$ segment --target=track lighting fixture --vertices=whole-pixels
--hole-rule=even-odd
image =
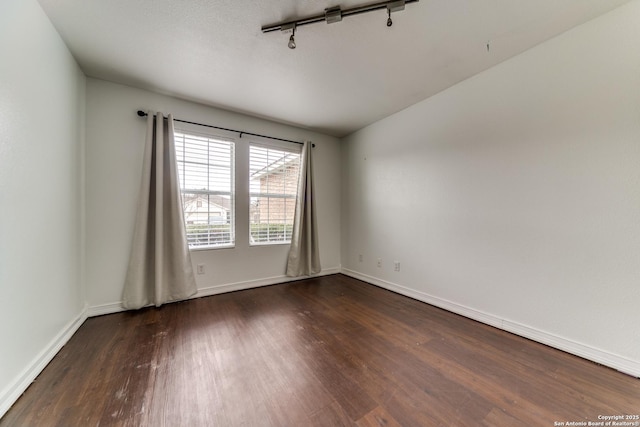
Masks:
[[[296,48],[295,35],[296,24],[294,23],[289,23],[291,24],[286,24],[281,27],[281,31],[285,33],[291,31],[292,33],[289,39],[288,46],[291,50]]]
[[[401,1],[393,1],[388,3],[386,7],[387,7],[388,16],[387,23],[387,27],[391,27],[393,24],[393,22],[391,18],[391,13],[394,12],[404,10],[406,1],[402,0],[399,0]]]
[[[388,16],[387,23],[387,27],[391,27],[393,24],[390,13],[404,10],[407,3],[417,2],[420,0],[393,0],[354,7],[349,9],[341,10],[340,6],[325,9],[324,13],[296,20],[288,21],[276,24],[268,25],[262,27],[262,32],[265,33],[280,30],[285,33],[291,30],[292,34],[289,39],[288,46],[291,50],[296,48],[295,37],[295,31],[297,27],[320,22],[333,23],[342,21],[343,17],[364,13],[386,8]]]
[[[294,49],[296,48],[295,35],[295,27],[294,25],[292,34],[289,39],[288,46],[290,49]]]

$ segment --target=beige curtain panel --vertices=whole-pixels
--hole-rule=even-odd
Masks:
[[[164,303],[185,299],[195,294],[197,290],[186,237],[175,153],[173,118],[170,114],[166,120],[159,111],[156,116],[150,111],[147,118],[147,130],[143,166],[143,174],[130,259],[123,294],[123,306],[128,309],[136,309],[149,305],[159,306]]]
[[[290,249],[288,257],[286,275],[292,277],[304,276],[319,273],[321,269],[319,254],[314,185],[313,180],[312,142],[305,142],[302,149],[300,170],[292,236]]]

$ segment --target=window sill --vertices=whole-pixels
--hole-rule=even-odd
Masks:
[[[275,246],[289,245],[291,244],[290,240],[289,242],[272,242],[254,243],[250,243],[249,246],[252,247],[256,247]]]
[[[207,246],[203,246],[189,247],[189,251],[191,252],[196,251],[206,251],[210,250],[227,249],[231,249],[235,248],[235,244],[231,244],[232,245]]]

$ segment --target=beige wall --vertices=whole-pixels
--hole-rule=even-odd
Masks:
[[[640,58],[637,47],[640,36],[640,1],[633,1],[616,10],[565,33],[414,106],[363,129],[344,140],[342,264],[346,271],[396,290],[638,375],[640,375],[640,152]],[[400,272],[393,271],[393,261],[400,261]]]
[[[82,234],[83,142],[85,78],[61,39],[35,0],[3,0],[0,6],[0,344],[0,417],[29,384],[83,319],[84,301],[82,282]]]

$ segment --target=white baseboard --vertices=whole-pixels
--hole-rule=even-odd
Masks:
[[[89,307],[87,311],[87,317],[93,317],[125,311],[122,305],[122,302],[117,302],[98,305]]]
[[[341,267],[332,268],[324,269],[319,273],[313,276],[295,277],[289,277],[284,275],[254,280],[225,284],[202,288],[198,289],[197,293],[189,298],[191,299],[209,296],[230,292],[283,283],[300,280],[311,277],[316,277],[341,273]],[[117,302],[99,305],[90,307],[87,311],[87,316],[92,317],[126,311],[121,301]]]
[[[87,310],[85,306],[82,312],[66,325],[50,342],[28,365],[20,374],[17,379],[8,385],[0,394],[0,419],[4,415],[48,364],[81,326],[87,318]]]
[[[346,275],[386,289],[412,298],[446,310],[532,340],[583,358],[612,368],[632,376],[640,378],[640,362],[632,360],[586,345],[531,327],[497,317],[491,314],[480,311],[428,294],[351,270],[343,268],[342,273]]]
[[[249,289],[259,287],[285,283],[305,279],[312,277],[316,277],[341,273],[341,267],[335,267],[337,268],[324,269],[319,273],[313,276],[293,277],[289,277],[284,275],[261,279],[214,286],[205,288],[199,289],[197,293],[193,298],[197,298],[241,290]]]

